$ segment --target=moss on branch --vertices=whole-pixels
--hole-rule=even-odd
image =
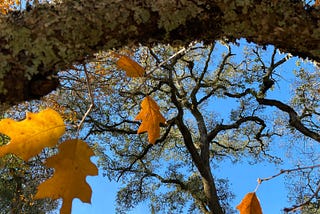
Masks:
[[[302,2],[290,0],[277,1],[233,0],[218,1],[166,0],[160,1],[146,0],[142,1],[94,0],[64,0],[63,3],[54,5],[43,4],[27,12],[13,12],[6,16],[0,16],[0,102],[15,103],[26,100],[37,99],[53,90],[58,86],[57,81],[53,76],[59,72],[85,60],[89,60],[98,51],[140,44],[151,45],[158,43],[168,43],[174,45],[185,45],[194,40],[203,41],[208,43],[220,39],[228,39],[232,41],[241,38],[263,45],[272,44],[286,52],[320,62],[320,13],[319,8],[306,7]]]

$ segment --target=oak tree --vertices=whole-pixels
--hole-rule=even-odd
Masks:
[[[123,49],[117,54],[126,55],[137,60],[145,70],[145,74],[133,78],[127,76],[126,67],[117,65],[118,57],[113,53],[102,53],[92,62],[61,74],[64,80],[58,93],[47,96],[48,105],[56,106],[68,114],[73,111],[79,112],[80,117],[75,120],[75,125],[92,103],[87,89],[84,71],[88,72],[92,87],[95,107],[85,120],[85,131],[80,135],[89,142],[95,142],[94,146],[100,158],[99,163],[108,178],[123,181],[123,188],[117,193],[118,212],[124,212],[134,207],[140,202],[147,200],[154,211],[159,211],[173,213],[188,209],[193,212],[214,213],[232,213],[234,208],[229,206],[233,195],[228,187],[228,180],[215,174],[216,169],[227,157],[236,161],[248,158],[255,160],[265,159],[271,162],[279,161],[277,155],[268,152],[277,140],[305,138],[314,143],[319,141],[317,118],[319,104],[317,83],[319,72],[317,67],[310,65],[310,71],[298,66],[289,79],[285,65],[293,62],[290,55],[282,54],[276,49],[251,46],[245,48],[223,43],[216,43],[208,46],[200,43],[193,43],[186,48],[179,49],[170,46],[140,47],[135,52],[131,49]],[[141,109],[155,109],[163,115],[167,122],[154,116],[160,128],[160,135],[150,141],[151,132],[137,136],[137,133],[144,125],[135,119]],[[284,84],[282,78],[292,83],[292,91],[296,90],[291,102],[281,97],[274,98],[277,91],[288,91],[288,83]],[[305,189],[304,197],[316,187],[315,183],[299,186]],[[150,111],[142,115],[156,115]],[[134,66],[132,72],[140,71]],[[130,60],[123,64],[133,64]],[[292,201],[299,205],[302,201]],[[295,158],[297,162],[304,159]],[[147,127],[153,129],[153,124]]]
[[[214,176],[214,164],[228,156],[240,158],[244,156],[275,158],[266,152],[275,137],[284,135],[283,128],[289,126],[292,133],[316,142],[320,141],[318,121],[317,79],[318,71],[305,74],[302,69],[295,74],[297,79],[304,80],[297,89],[296,95],[290,103],[269,96],[283,75],[278,69],[293,55],[312,60],[317,64],[320,58],[319,2],[312,5],[304,1],[182,1],[125,1],[65,0],[60,1],[35,2],[24,9],[13,10],[4,3],[1,16],[0,53],[1,82],[0,99],[4,105],[12,105],[26,100],[39,99],[57,88],[61,80],[60,92],[45,105],[62,102],[62,114],[76,126],[77,139],[81,126],[85,127],[80,137],[98,141],[97,152],[101,152],[101,163],[110,178],[122,179],[127,182],[118,195],[119,211],[123,211],[150,197],[154,210],[162,209],[167,202],[169,211],[181,210],[184,204],[190,204],[190,210],[200,210],[205,213],[217,213],[232,212],[227,203],[232,194],[226,190],[227,181]],[[1,132],[12,138],[10,143],[2,147],[1,154],[14,153],[26,161],[36,155],[45,146],[55,146],[59,138],[51,139],[50,130],[36,125],[35,134],[30,130],[36,116],[29,114],[19,133],[20,125],[14,125],[12,130],[4,129],[5,125],[10,126],[16,122],[8,119],[2,121]],[[278,54],[275,48],[269,57],[269,62],[265,61],[260,47],[245,54],[243,61],[236,61],[229,42],[237,43],[241,37],[265,47],[270,44],[289,55]],[[59,147],[59,153],[51,159],[49,166],[56,168],[56,173],[48,183],[55,181],[60,172],[68,173],[59,167],[66,156],[71,155],[77,162],[69,166],[75,170],[79,170],[75,146],[62,143]],[[226,99],[236,103],[227,113],[228,117],[218,117],[213,103]],[[214,52],[218,39],[227,44],[227,50],[220,61],[214,61]],[[268,117],[272,107],[283,113],[288,120],[279,121]],[[69,212],[73,196],[66,195],[62,211]],[[37,142],[32,149],[24,151],[25,140],[29,142],[29,138]],[[83,175],[96,174],[96,169],[87,160],[88,170]],[[129,46],[130,51],[119,53],[107,51],[111,49],[119,49]],[[77,196],[88,202],[91,189]],[[134,54],[135,47],[135,53],[142,66],[126,55]],[[158,192],[161,184],[166,184],[165,194]],[[102,146],[114,155],[109,157],[101,150]],[[149,140],[144,140],[146,135],[136,136],[137,133],[147,132]],[[129,78],[115,70],[125,69]],[[65,141],[74,143],[80,147],[82,140]],[[44,121],[57,113],[51,113],[42,117]],[[53,189],[47,196],[58,198]],[[62,186],[66,184],[62,179],[57,179]],[[311,200],[318,197],[316,190]],[[93,154],[88,147],[88,157]],[[39,187],[40,197],[45,197]],[[302,85],[315,86],[311,89]],[[141,144],[148,141],[153,144]]]

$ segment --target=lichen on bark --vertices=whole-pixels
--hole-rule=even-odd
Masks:
[[[0,102],[15,103],[25,100],[37,99],[53,90],[58,86],[57,81],[53,76],[62,70],[68,69],[73,65],[90,59],[98,51],[140,44],[145,45],[153,45],[157,43],[167,43],[175,45],[185,45],[194,40],[201,41],[208,43],[221,39],[227,39],[231,41],[245,37],[248,41],[263,45],[273,44],[282,50],[304,58],[308,58],[320,62],[320,9],[304,5],[302,1],[285,0],[281,1],[231,0],[219,1],[203,0],[199,1],[185,0],[174,1],[170,0],[157,1],[149,0],[138,1],[132,0],[125,1],[113,0],[65,0],[58,4],[41,4],[29,11],[15,12],[0,16]]]

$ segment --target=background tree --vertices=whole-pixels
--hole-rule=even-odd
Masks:
[[[10,155],[0,158],[0,206],[0,213],[9,213],[13,214],[28,213],[51,213],[58,208],[58,202],[50,199],[36,200],[34,198],[37,186],[52,175],[52,169],[46,169],[42,164],[44,157],[48,156],[53,151],[47,150],[40,155],[29,162],[25,162],[14,155]],[[1,140],[2,144],[8,143],[8,139],[6,137],[2,136]],[[24,108],[7,113],[11,113],[19,117],[17,113],[21,111]]]
[[[128,175],[131,183],[122,192],[136,192],[129,198],[119,196],[119,202],[126,200],[127,208],[153,194],[155,211],[165,201],[169,201],[168,195],[183,203],[191,203],[190,209],[198,209],[204,212],[222,213],[229,208],[223,198],[227,193],[217,191],[219,185],[226,184],[226,180],[219,182],[213,172],[213,163],[224,158],[226,151],[239,158],[243,155],[252,155],[257,158],[262,154],[270,158],[266,149],[273,138],[284,133],[276,128],[286,123],[298,134],[319,142],[318,126],[311,126],[318,123],[318,107],[316,100],[312,100],[315,106],[310,106],[299,102],[291,104],[269,96],[277,81],[277,68],[288,60],[288,56],[277,59],[275,50],[270,57],[270,63],[265,62],[258,49],[246,55],[246,61],[237,62],[232,60],[232,52],[228,51],[220,64],[212,65],[211,60],[212,49],[199,45],[193,45],[174,55],[179,45],[186,45],[198,38],[207,45],[218,39],[225,38],[230,42],[242,37],[262,45],[274,44],[283,50],[299,56],[319,60],[318,7],[309,5],[302,1],[271,1],[250,2],[228,1],[223,3],[214,1],[188,2],[163,2],[145,1],[142,7],[134,1],[119,2],[107,1],[66,1],[37,4],[23,12],[14,11],[2,16],[0,42],[4,45],[0,51],[2,78],[2,95],[0,100],[12,104],[22,100],[37,99],[55,89],[59,85],[56,75],[60,70],[74,68],[67,72],[76,74],[76,82],[70,80],[69,74],[65,87],[73,86],[73,91],[66,92],[72,95],[65,106],[73,106],[74,110],[67,109],[66,115],[71,115],[70,121],[74,120],[73,111],[84,112],[92,102],[77,103],[76,97],[91,98],[78,83],[84,78],[80,68],[92,59],[94,54],[102,50],[140,43],[150,48],[141,48],[137,52],[147,68],[152,68],[144,80],[115,80],[113,74],[107,73],[97,74],[104,77],[104,82],[92,75],[97,87],[107,80],[110,85],[94,92],[94,96],[110,94],[106,99],[99,100],[99,110],[93,112],[87,122],[85,138],[97,135],[97,137],[133,143],[120,148],[111,143],[107,145],[114,154],[120,155],[122,159],[107,159],[104,163],[111,176],[123,179]],[[142,98],[150,94],[159,103],[166,115],[168,123],[156,144],[163,149],[148,160],[148,154],[152,153],[153,146],[140,147],[140,138],[133,139],[126,134],[134,134],[139,124],[133,117]],[[236,108],[229,110],[230,118],[210,118],[210,114],[216,116],[215,111],[210,104],[217,99],[225,99],[238,101]],[[168,152],[172,154],[180,152],[189,154],[190,165],[172,163],[160,152]],[[290,118],[279,125],[270,117],[270,107],[275,107]],[[167,184],[168,192],[176,193],[158,197],[156,181]],[[157,171],[159,162],[168,164],[168,170]],[[154,46],[156,42],[176,44],[172,47]],[[102,73],[113,68],[108,64],[103,64]],[[114,105],[109,108],[103,108],[107,100]],[[302,98],[310,98],[310,93],[298,95]],[[179,195],[175,188],[182,189],[185,195]],[[145,183],[153,188],[142,191]],[[201,190],[192,188],[200,186],[203,194],[197,195]],[[62,73],[59,78],[64,79],[63,75],[69,73]],[[182,208],[171,206],[173,210]]]
[[[37,186],[52,174],[52,173],[39,164],[40,163],[31,162],[28,164],[24,163],[16,157],[11,155],[1,159],[2,167],[0,171],[0,203],[1,213],[10,213],[14,214],[23,213],[52,213],[56,210],[58,206],[58,202],[50,199],[38,200],[33,199],[36,191]]]
[[[135,53],[131,50],[122,50],[122,54],[134,56],[141,62],[147,71],[146,77],[141,79],[127,78],[123,72],[119,72],[110,53],[98,55],[96,61],[84,66],[90,74],[90,79],[94,88],[93,93],[96,108],[87,118],[82,137],[94,143],[100,158],[99,162],[109,179],[123,180],[124,186],[117,194],[118,212],[124,212],[142,201],[149,200],[154,211],[173,212],[180,212],[188,207],[190,211],[207,213],[232,213],[234,209],[228,205],[234,196],[228,189],[228,181],[215,175],[215,169],[227,158],[237,161],[248,158],[255,162],[263,159],[272,162],[280,162],[275,154],[269,153],[269,149],[279,138],[302,137],[312,142],[318,141],[317,123],[318,101],[315,99],[317,88],[303,87],[296,83],[316,85],[314,81],[307,81],[301,77],[305,71],[300,69],[295,72],[295,86],[299,91],[290,103],[280,97],[273,99],[276,95],[275,91],[286,90],[288,86],[283,84],[282,79],[289,79],[288,75],[281,68],[291,57],[277,53],[277,49],[265,51],[260,47],[249,47],[242,53],[235,47],[218,43],[209,46],[194,44],[182,50],[166,46],[158,46],[153,48],[141,47]],[[47,105],[62,108],[66,114],[73,115],[72,120],[77,124],[76,114],[71,112],[77,112],[83,115],[90,104],[83,70],[80,66],[62,74],[60,78],[64,79],[63,90],[48,97]],[[137,136],[136,131],[140,122],[133,120],[139,111],[141,100],[148,94],[156,100],[167,120],[167,126],[162,128],[161,136],[154,146],[142,143],[147,141],[146,136]],[[303,120],[295,120],[306,103],[296,97],[303,93],[313,94],[310,98],[313,102],[313,110],[304,115]],[[310,75],[319,75],[315,67],[310,66],[314,71],[309,70]],[[219,109],[219,102],[224,102],[223,111]],[[299,184],[300,189],[311,184]],[[304,198],[308,195],[308,191],[303,193]],[[278,107],[276,111],[268,106]],[[311,181],[318,182],[315,176]],[[280,115],[274,118],[270,115]],[[316,159],[318,153],[314,153]]]

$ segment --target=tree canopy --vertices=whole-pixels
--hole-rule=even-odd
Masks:
[[[215,171],[224,160],[228,158],[235,162],[250,159],[256,161],[261,159],[277,163],[282,160],[272,150],[277,142],[284,139],[297,145],[289,150],[300,156],[298,149],[301,141],[312,148],[308,158],[303,159],[305,166],[299,164],[300,158],[296,157],[296,168],[281,171],[270,178],[259,179],[256,190],[247,194],[237,208],[243,214],[248,206],[255,209],[254,213],[262,213],[255,192],[261,183],[286,173],[297,173],[308,181],[300,183],[292,175],[293,188],[298,187],[300,191],[294,191],[295,205],[284,210],[292,211],[302,207],[305,211],[317,209],[320,187],[318,179],[317,148],[313,145],[320,142],[319,111],[319,96],[320,28],[319,1],[314,4],[293,0],[202,1],[184,0],[145,1],[91,0],[59,0],[39,3],[27,4],[25,9],[10,10],[11,1],[1,9],[0,24],[0,100],[4,109],[24,101],[37,100],[30,103],[38,113],[28,113],[23,121],[4,119],[0,121],[0,132],[10,138],[10,142],[0,147],[0,156],[15,154],[27,163],[36,160],[43,148],[55,147],[45,165],[54,169],[52,177],[40,184],[34,198],[63,198],[61,213],[70,213],[73,198],[78,197],[84,202],[90,202],[91,190],[85,179],[87,175],[96,175],[98,170],[90,160],[94,150],[99,157],[98,164],[110,179],[125,182],[117,194],[118,212],[125,212],[144,200],[149,200],[152,211],[181,212],[188,206],[188,211],[219,214],[235,212],[229,203],[233,196],[227,178],[220,178]],[[291,95],[285,98],[274,95],[276,91],[284,91]],[[282,69],[295,55],[296,65]],[[242,49],[243,39],[254,44]],[[283,80],[291,83],[290,90],[283,84]],[[314,63],[306,65],[302,59],[307,59]],[[14,107],[20,109],[29,104],[22,104]],[[59,90],[44,97],[55,89]],[[226,105],[218,107],[220,102]]]
[[[139,44],[151,46],[159,43],[175,45],[185,45],[195,40],[210,43],[220,39],[231,41],[245,37],[250,42],[254,42],[261,45],[271,44],[285,52],[320,62],[320,56],[320,20],[319,6],[310,6],[303,1],[288,0],[278,1],[271,1],[267,0],[259,1],[250,0],[244,1],[231,0],[225,1],[174,1],[170,0],[160,1],[154,1],[150,0],[140,1],[81,0],[77,1],[69,0],[63,0],[40,4],[34,4],[22,12],[14,11],[0,17],[1,28],[0,41],[2,45],[0,49],[1,93],[0,99],[2,102],[13,103],[38,98],[57,88],[58,82],[54,76],[59,72],[91,58],[99,51],[128,46],[132,47]]]
[[[299,62],[288,70],[285,65],[297,60],[270,47],[266,51],[261,47],[250,46],[246,47],[217,43],[208,46],[198,43],[193,43],[186,48],[179,49],[170,46],[140,47],[134,50],[128,48],[114,53],[103,53],[92,62],[61,73],[62,87],[57,94],[53,93],[45,99],[50,107],[54,107],[69,116],[71,123],[77,124],[90,106],[93,98],[95,107],[85,120],[81,137],[93,143],[100,158],[99,163],[108,179],[122,181],[123,185],[117,195],[118,211],[124,213],[143,201],[149,200],[154,211],[173,213],[185,211],[208,213],[232,213],[234,207],[229,206],[234,194],[230,191],[228,180],[216,174],[219,164],[230,158],[235,162],[250,159],[254,162],[260,159],[278,163],[280,159],[271,151],[283,139],[290,139],[284,144],[289,144],[294,139],[302,138],[310,145],[319,141],[318,111],[319,102],[316,98],[318,94],[317,80],[320,76],[317,68],[311,66],[308,70],[298,66]],[[139,111],[144,109],[144,101],[152,98],[159,106],[160,111],[167,120],[155,142],[147,135],[136,135],[143,124],[136,120]],[[140,70],[135,68],[130,71],[138,71],[135,75],[119,71],[119,63],[115,63],[117,57],[124,55],[135,57],[147,71],[146,75],[139,75]],[[296,185],[302,190],[293,203],[304,203],[310,192],[315,191],[318,172],[311,167],[300,170],[310,174],[310,183]],[[280,90],[295,94],[286,98],[275,96]],[[92,84],[91,95],[88,91],[86,83],[86,71]],[[294,161],[308,163],[308,158],[299,159],[297,155]],[[294,153],[301,143],[295,142],[294,148],[288,149]],[[315,151],[313,159],[317,160],[318,156]],[[148,141],[147,136],[152,144],[143,144]],[[302,179],[306,179],[306,175],[300,175]]]

